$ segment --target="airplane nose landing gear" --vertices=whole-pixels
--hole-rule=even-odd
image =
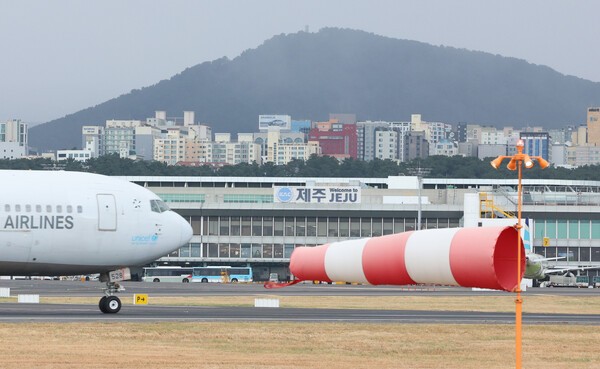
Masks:
[[[123,280],[129,273],[128,267],[126,273],[122,273],[122,270],[116,272],[104,273],[100,275],[100,281],[106,282],[106,288],[104,289],[105,295],[100,299],[99,304],[99,308],[102,313],[110,314],[114,314],[120,311],[122,304],[120,299],[115,295],[116,293],[125,290],[117,282],[117,280]]]

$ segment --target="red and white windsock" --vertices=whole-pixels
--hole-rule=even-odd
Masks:
[[[290,271],[299,280],[316,280],[328,282],[355,282],[382,285],[434,284],[484,288],[511,291],[517,286],[517,231],[512,227],[481,227],[479,228],[456,228],[415,231],[377,237],[336,242],[314,247],[300,247],[295,249],[290,259]],[[521,246],[521,278],[525,270],[525,251]]]

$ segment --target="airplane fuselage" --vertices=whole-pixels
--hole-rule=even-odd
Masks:
[[[532,253],[527,255],[526,268],[524,278],[540,280],[546,278],[545,270],[547,266],[545,262],[546,259],[541,255]]]
[[[188,222],[165,206],[155,194],[141,187],[123,180],[88,173],[2,170],[0,174],[1,185],[0,200],[0,275],[64,275],[101,273],[127,266],[142,265],[158,258],[176,249],[189,241],[192,233]]]

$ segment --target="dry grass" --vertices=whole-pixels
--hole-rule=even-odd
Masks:
[[[375,309],[420,310],[478,311],[489,312],[514,312],[514,294],[508,294],[500,296],[363,296],[281,296],[276,295],[210,296],[149,296],[149,304],[156,305],[198,306],[254,306],[254,298],[279,298],[281,307],[320,308],[346,308]],[[530,295],[524,294],[524,312],[534,313],[559,313],[600,314],[600,296]],[[97,304],[98,297],[42,297],[39,302],[46,303],[65,303]],[[131,304],[133,297],[129,294],[120,295],[124,304]],[[15,302],[15,299],[0,299],[1,300]]]
[[[111,323],[0,323],[0,368],[104,368],[108,367],[153,369],[157,368],[262,368],[325,368],[329,369],[366,368],[403,368],[426,369],[442,368],[489,369],[514,367],[514,325],[382,324],[336,323],[203,323]],[[256,297],[279,298],[282,307],[353,308],[482,311],[514,311],[514,295],[494,296],[280,296],[275,294],[250,296],[189,296],[185,297],[149,296],[152,305],[252,306]],[[600,368],[600,354],[594,345],[600,341],[600,332],[595,326],[541,325],[526,325],[524,331],[524,367],[581,368]],[[524,311],[529,312],[584,313],[599,314],[600,296],[525,295]],[[43,303],[72,303],[97,304],[97,297],[41,297]],[[131,304],[132,295],[121,295],[124,304]]]
[[[7,369],[26,368],[104,368],[108,367],[153,369],[157,368],[323,368],[332,369],[363,368],[442,368],[489,369],[514,367],[514,328],[509,325],[450,325],[295,323],[84,323],[53,324],[49,323],[24,323],[20,324],[0,324],[0,367]],[[600,341],[600,333],[596,327],[574,326],[536,326],[525,326],[524,344],[524,367],[581,368],[598,368],[600,355],[594,344]]]

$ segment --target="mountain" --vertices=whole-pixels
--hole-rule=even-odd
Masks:
[[[248,50],[232,60],[223,58],[191,67],[167,80],[126,94],[97,105],[35,127],[30,130],[30,146],[41,149],[81,147],[81,125],[103,125],[106,119],[143,119],[154,116],[155,110],[166,110],[169,115],[183,115],[184,110],[196,111],[196,121],[211,125],[214,132],[257,132],[259,114],[289,114],[295,119],[328,120],[328,113],[355,113],[360,120],[384,120],[407,121],[412,113],[421,113],[425,121],[465,122],[500,126],[509,125],[517,127],[533,125],[551,128],[585,122],[587,107],[600,105],[600,84],[561,74],[545,66],[531,64],[523,60],[480,52],[390,38],[356,30],[327,28],[315,33],[302,32],[275,36],[255,49]]]

